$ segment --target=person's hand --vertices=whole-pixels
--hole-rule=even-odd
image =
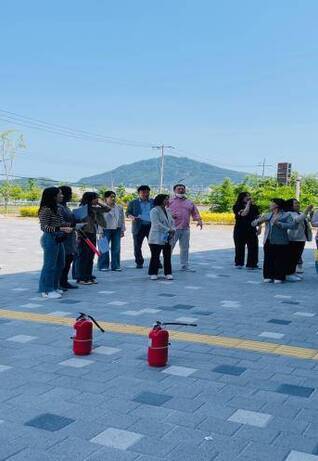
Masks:
[[[197,227],[201,227],[200,228],[201,231],[203,227],[203,223],[202,220],[199,220],[197,223]]]
[[[73,228],[69,227],[60,227],[60,230],[65,233],[69,234],[73,232]]]

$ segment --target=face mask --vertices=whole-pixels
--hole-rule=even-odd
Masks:
[[[184,193],[181,194],[179,193],[174,194],[176,195],[176,197],[180,198],[184,198],[186,194]]]

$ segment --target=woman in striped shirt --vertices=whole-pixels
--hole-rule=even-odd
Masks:
[[[39,284],[39,291],[44,298],[60,298],[63,292],[59,288],[59,282],[64,265],[65,257],[63,243],[65,236],[73,231],[69,224],[65,223],[63,218],[59,211],[58,204],[62,202],[63,196],[61,190],[55,187],[44,188],[39,210],[39,217],[41,228],[43,234],[41,238],[41,244],[44,254],[44,259]]]

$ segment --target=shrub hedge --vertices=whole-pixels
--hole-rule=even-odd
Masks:
[[[20,208],[19,212],[21,217],[37,217],[38,215],[38,211],[39,207],[37,206],[27,206],[29,207],[24,207]]]
[[[229,225],[233,225],[235,222],[235,217],[233,213],[227,212],[220,213],[205,211],[201,211],[203,212],[200,212],[203,222],[205,223]]]

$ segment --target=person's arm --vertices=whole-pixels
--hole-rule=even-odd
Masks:
[[[202,230],[203,224],[199,211],[198,210],[198,209],[194,203],[192,205],[191,214],[193,221],[195,221],[197,222],[197,226],[201,228]]]
[[[285,229],[294,229],[297,227],[297,223],[295,219],[292,215],[289,214],[286,219],[282,220],[278,219],[275,223],[278,227]]]
[[[248,215],[250,211],[251,205],[251,201],[249,200],[246,204],[245,208],[239,211],[238,213],[240,216],[244,216],[244,217]]]
[[[311,219],[311,225],[314,227],[318,227],[318,210],[316,211],[315,211]]]
[[[268,221],[269,219],[268,215],[263,215],[259,217],[252,221],[251,224],[252,227],[256,227]]]

